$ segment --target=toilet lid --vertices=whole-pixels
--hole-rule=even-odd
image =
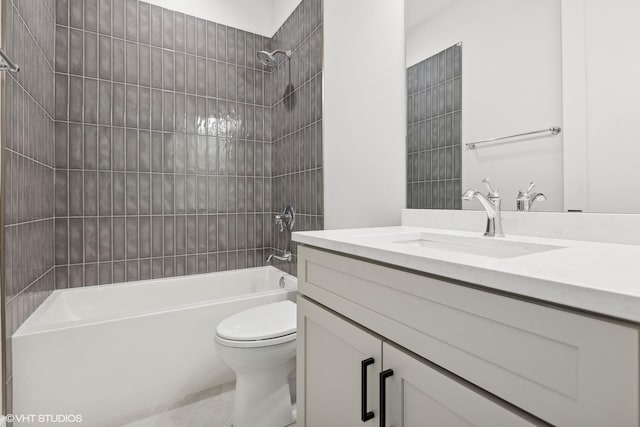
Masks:
[[[282,301],[255,307],[242,311],[231,316],[219,323],[216,329],[216,333],[218,337],[228,340],[239,341],[252,341],[265,340],[292,334],[296,332],[296,304],[290,301]]]

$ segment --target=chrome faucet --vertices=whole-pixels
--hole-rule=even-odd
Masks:
[[[531,208],[535,201],[544,201],[548,198],[542,193],[532,192],[536,185],[534,182],[531,182],[529,188],[525,191],[527,192],[519,191],[516,199],[517,211],[522,212],[530,212]]]
[[[468,189],[462,196],[462,200],[469,201],[476,199],[482,204],[487,214],[487,219],[486,230],[483,236],[494,237],[505,237],[502,228],[501,205],[502,200],[498,191],[493,189],[491,186],[489,178],[484,178],[483,182],[487,187],[489,191],[488,195],[486,197],[476,189]]]
[[[279,226],[279,230],[281,233],[285,231],[285,227],[288,232],[292,232],[294,228],[295,222],[295,209],[291,206],[287,206],[281,214],[276,214],[274,218],[275,218],[275,224]],[[270,264],[273,259],[286,262],[292,262],[292,254],[290,249],[291,243],[291,236],[289,235],[287,247],[282,256],[274,254],[270,254],[266,259],[266,263]]]
[[[292,260],[292,254],[289,250],[285,251],[283,256],[279,256],[274,254],[270,254],[266,260],[266,263],[270,264],[274,258],[275,259],[281,261],[287,262],[291,262]]]

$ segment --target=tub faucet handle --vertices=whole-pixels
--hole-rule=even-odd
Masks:
[[[275,224],[279,226],[280,232],[284,232],[285,226],[288,231],[293,231],[295,223],[295,212],[293,207],[289,206],[284,209],[283,213],[277,214],[275,216]]]

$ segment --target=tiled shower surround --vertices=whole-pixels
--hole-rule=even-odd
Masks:
[[[461,209],[461,76],[462,70],[461,61],[462,45],[455,45],[409,68],[407,72],[408,92],[407,117],[408,115],[407,202],[409,209]]]
[[[2,3],[6,52],[21,68],[19,73],[4,73],[4,104],[2,108],[4,119],[2,160],[3,164],[3,222],[4,244],[2,259],[3,265],[4,309],[6,380],[7,411],[11,411],[11,336],[23,322],[54,289],[54,200],[53,195],[54,163],[53,136],[54,124],[54,45],[53,41],[55,4],[52,0],[7,0]]]
[[[321,1],[304,0],[287,22],[295,22],[300,31],[290,23],[271,39],[134,0],[57,0],[55,71],[56,75],[56,175],[55,222],[56,241],[56,284],[57,288],[83,286],[259,266],[273,249],[273,213],[290,204],[299,205],[290,187],[276,197],[274,193],[274,171],[284,170],[280,164],[285,158],[275,154],[279,140],[298,130],[309,129],[320,117],[301,118],[299,111],[310,111],[315,98],[310,95],[314,82],[310,82],[311,57],[321,58],[319,45],[311,53],[311,26],[319,28]],[[305,45],[294,52],[290,68],[302,70],[293,82],[296,89],[289,97],[304,93],[294,108],[278,112],[285,90],[274,80],[286,63],[273,72],[257,62],[256,51]],[[323,224],[315,220],[321,212],[301,205],[298,225],[311,230]],[[319,165],[309,162],[286,173],[307,171],[316,177]],[[305,193],[317,194],[315,181],[306,183]],[[308,142],[297,138],[290,150]],[[304,136],[315,144],[316,133]]]
[[[272,39],[133,0],[6,0],[4,14],[7,53],[21,65],[20,73],[6,75],[4,173],[4,281],[8,404],[11,409],[10,336],[54,289],[261,266],[267,254],[287,247],[289,235],[277,233],[272,215],[293,204],[298,212],[296,230],[311,230],[323,227],[321,106],[322,0],[303,0]],[[272,71],[263,67],[256,59],[257,50],[293,49],[293,57]],[[295,272],[295,265],[278,264],[280,268]]]
[[[92,1],[58,2],[56,66],[56,154],[56,279],[58,287],[92,285],[256,266],[271,245],[271,142],[270,75],[255,61],[255,50],[270,49],[269,39],[133,0],[106,2]]]
[[[274,36],[272,42],[274,47],[292,51],[291,62],[283,62],[273,73],[273,82],[276,95],[273,108],[273,208],[281,210],[290,203],[296,208],[296,231],[323,229],[322,125],[322,5],[321,1],[310,1],[304,0]],[[280,255],[289,245],[294,255],[292,263],[274,262],[277,268],[296,274],[296,246],[290,242],[290,233],[281,233],[276,230],[274,236],[274,246]]]

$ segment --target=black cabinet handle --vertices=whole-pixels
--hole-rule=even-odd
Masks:
[[[380,381],[380,427],[386,427],[386,379],[394,375],[394,371],[392,369],[388,369],[379,373]]]
[[[375,417],[373,411],[367,411],[367,367],[375,363],[374,358],[369,358],[361,361],[361,418],[362,422],[368,421]]]

